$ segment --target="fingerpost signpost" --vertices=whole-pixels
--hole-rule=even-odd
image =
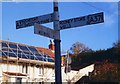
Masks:
[[[52,13],[40,16],[29,18],[16,21],[16,29],[19,29],[31,26],[34,26],[34,33],[40,35],[50,38],[54,39],[55,49],[55,84],[62,84],[61,68],[61,57],[60,42],[61,42],[60,37],[60,30],[71,28],[82,26],[90,25],[94,24],[103,23],[104,21],[104,16],[103,12],[98,13],[94,14],[92,14],[80,17],[73,18],[65,20],[59,21],[59,17],[58,4],[58,0],[54,0],[53,3],[54,7],[53,8],[54,12]],[[49,28],[42,25],[40,24],[50,23],[48,22],[53,22],[53,25],[54,29]]]

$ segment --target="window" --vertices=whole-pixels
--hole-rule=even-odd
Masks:
[[[27,73],[28,71],[27,72],[28,68],[26,65],[23,65],[22,68],[22,73]]]
[[[38,83],[40,84],[44,84],[44,81],[40,82]]]
[[[51,84],[55,84],[55,82],[51,82]]]
[[[16,84],[22,84],[22,78],[16,78]]]
[[[43,73],[43,72],[42,68],[39,68],[39,74],[42,75]]]

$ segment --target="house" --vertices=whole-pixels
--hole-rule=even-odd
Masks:
[[[50,46],[49,49],[26,45],[25,44],[21,44],[12,42],[4,41],[0,41],[1,50],[0,51],[0,82],[40,82],[45,81],[43,82],[49,81],[53,81],[54,79],[54,54],[53,49],[52,51]]]
[[[49,48],[43,48],[39,47],[31,46],[24,44],[17,43],[13,42],[5,41],[1,40],[0,43],[0,83],[4,83],[3,82],[7,84],[9,82],[11,84],[17,83],[21,84],[22,82],[27,83],[34,82],[39,84],[47,82],[51,82],[51,84],[53,84],[54,81],[55,83],[55,77],[54,60],[54,44],[53,46],[52,41],[50,41]],[[90,70],[90,72],[93,71],[94,67],[94,65],[89,65],[88,68],[82,69],[78,71],[72,70],[70,70],[70,72],[65,73],[65,67],[67,66],[63,66],[61,67],[62,77],[62,82],[67,82],[69,81],[74,83],[75,82],[83,76],[87,74]],[[90,68],[89,70],[85,70],[89,68]],[[61,65],[63,65],[62,63]],[[80,75],[81,74],[83,75]]]

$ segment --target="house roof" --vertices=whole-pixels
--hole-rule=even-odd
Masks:
[[[2,57],[4,53],[4,56],[7,51],[8,53],[8,47],[9,49],[10,47],[9,52],[10,54],[8,55],[13,55],[12,57],[16,57],[14,55],[19,55],[18,56],[18,58],[23,58],[35,60],[39,60],[49,62],[55,62],[53,61],[54,59],[54,53],[51,49],[39,47],[33,46],[31,46],[24,44],[12,42],[0,40],[0,43],[5,43],[3,44],[2,45],[2,53],[3,51],[2,55]],[[25,53],[21,56],[20,56],[22,52],[23,53]],[[7,52],[6,57],[8,54]],[[4,50],[3,48],[4,46]],[[9,44],[9,47],[8,46]],[[12,54],[11,53],[12,51]],[[33,57],[30,57],[31,56]]]

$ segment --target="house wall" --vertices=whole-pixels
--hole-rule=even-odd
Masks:
[[[23,65],[9,64],[8,65],[4,63],[1,63],[0,66],[0,82],[5,82],[7,81],[14,82],[16,81],[15,76],[13,77],[11,76],[9,77],[2,73],[3,72],[8,72],[6,71],[11,72],[17,72],[28,75],[26,76],[21,76],[22,80],[22,82],[43,82],[41,81],[48,82],[55,82],[55,70],[53,68],[43,67],[45,66],[38,67],[34,66],[26,65],[24,67],[28,66],[27,67],[27,69],[26,68],[23,69]],[[81,69],[78,71],[71,70],[70,72],[66,73],[64,71],[65,67],[61,67],[62,78],[62,82],[68,82],[66,81],[71,80],[71,82],[74,82],[80,79],[82,76],[87,75],[88,75],[88,73],[93,71],[94,69],[94,64],[91,65],[86,67],[82,69]],[[27,72],[26,74],[26,71],[22,72],[24,71],[22,70],[27,70]]]
[[[24,69],[23,70],[23,65],[8,64],[1,63],[0,66],[1,66],[0,71],[0,82],[1,80],[4,81],[9,78],[3,77],[4,76],[2,72],[10,72],[19,73],[26,74],[27,75],[26,79],[28,80],[22,79],[22,83],[24,80],[24,82],[29,81],[27,82],[32,82],[37,81],[35,82],[40,81],[44,80],[41,78],[47,79],[46,78],[49,80],[53,80],[52,77],[54,73],[54,70],[51,68],[44,67],[44,70],[43,67],[38,67],[34,66],[24,65]],[[15,82],[15,78],[12,78],[12,75],[10,79],[9,77],[10,80],[7,81],[10,81]],[[26,71],[26,69],[27,70],[27,74]],[[45,80],[45,82],[46,81],[48,80]],[[41,70],[41,74],[40,72]],[[27,66],[27,69],[26,68]]]
[[[86,66],[86,67],[79,70],[71,80],[71,82],[76,82],[77,81],[84,76],[88,76],[90,71],[91,73],[94,69],[94,64],[90,64],[92,65]]]

